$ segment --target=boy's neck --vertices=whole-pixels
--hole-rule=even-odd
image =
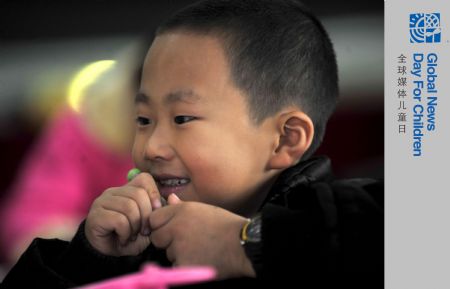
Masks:
[[[265,182],[264,182],[253,196],[253,197],[248,200],[244,205],[235,212],[237,214],[247,218],[250,218],[256,215],[260,210],[266,200],[269,193],[274,184],[281,173],[279,172],[273,176]]]

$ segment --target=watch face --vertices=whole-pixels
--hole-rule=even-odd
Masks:
[[[252,218],[248,226],[247,227],[246,233],[247,237],[247,242],[260,242],[261,240],[261,216],[259,215],[255,216],[257,217]]]

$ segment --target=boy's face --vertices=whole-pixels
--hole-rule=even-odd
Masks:
[[[273,150],[273,123],[267,120],[257,126],[250,120],[243,92],[236,88],[230,77],[230,69],[220,43],[216,38],[179,32],[164,34],[156,38],[145,60],[140,92],[136,97],[137,117],[137,126],[133,153],[133,157],[137,167],[144,171],[150,172],[156,181],[160,192],[166,198],[170,193],[174,193],[181,199],[187,201],[199,201],[219,206],[237,213],[246,214],[256,210],[275,172],[267,169],[267,162]],[[262,193],[257,197],[253,197],[256,192]]]

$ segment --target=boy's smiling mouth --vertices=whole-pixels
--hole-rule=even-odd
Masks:
[[[181,193],[186,190],[186,186],[192,181],[189,178],[170,175],[153,175],[154,178],[157,186],[160,193],[163,198],[167,199],[170,194],[175,193],[179,198]]]
[[[163,186],[173,187],[176,186],[184,185],[190,182],[190,180],[189,179],[181,178],[183,179],[177,178],[170,178],[172,179],[167,179],[159,180],[158,183]]]

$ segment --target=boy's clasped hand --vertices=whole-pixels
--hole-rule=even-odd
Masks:
[[[162,207],[157,186],[152,176],[147,173],[140,173],[125,186],[107,189],[102,195],[95,200],[86,219],[85,234],[90,244],[98,251],[105,255],[116,256],[137,255],[144,251],[151,243],[158,248],[165,249],[168,260],[172,262],[174,266],[207,265],[216,268],[219,279],[243,276],[255,276],[252,266],[240,244],[239,232],[245,223],[246,219],[219,207],[197,202],[183,202],[173,193],[168,198],[168,205]]]

